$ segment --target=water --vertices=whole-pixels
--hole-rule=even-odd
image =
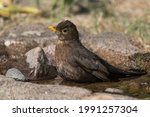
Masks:
[[[60,85],[73,86],[85,88],[90,90],[94,93],[100,92],[104,92],[106,88],[115,88],[123,90],[123,95],[129,95],[137,98],[144,99],[150,99],[150,76],[148,75],[144,75],[146,76],[134,77],[126,78],[122,78],[117,81],[109,82],[104,82],[88,83],[78,83],[69,81],[65,81],[62,79],[57,77],[57,78],[51,80],[45,81],[32,81],[33,83],[44,84],[49,84]]]

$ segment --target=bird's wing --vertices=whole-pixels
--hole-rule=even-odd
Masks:
[[[110,80],[106,77],[110,74],[109,73],[106,67],[102,64],[100,60],[96,55],[89,51],[83,48],[83,50],[76,51],[78,52],[75,54],[74,55],[75,60],[80,67],[83,67],[81,68],[85,70],[85,71],[90,73],[96,77],[104,81]]]

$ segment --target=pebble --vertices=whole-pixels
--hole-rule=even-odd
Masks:
[[[26,79],[26,78],[21,72],[20,70],[19,72],[19,70],[15,68],[12,68],[7,71],[5,76],[11,78],[16,79],[14,80],[25,81]]]

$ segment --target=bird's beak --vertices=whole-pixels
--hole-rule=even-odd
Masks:
[[[55,28],[57,27],[51,26],[47,27],[52,31],[56,33],[57,32],[59,31]]]

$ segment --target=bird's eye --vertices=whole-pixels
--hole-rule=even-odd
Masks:
[[[63,29],[62,31],[65,35],[67,33],[67,29]]]

